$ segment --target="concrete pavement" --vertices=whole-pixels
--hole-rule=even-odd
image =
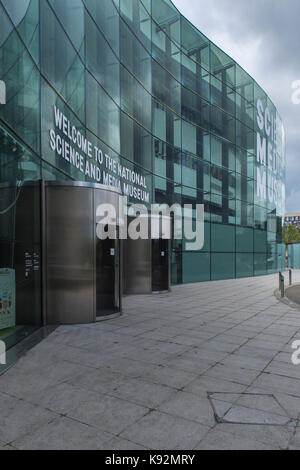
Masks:
[[[292,342],[300,337],[300,312],[279,301],[273,294],[278,285],[278,275],[257,278],[214,282],[175,287],[170,294],[124,298],[124,315],[119,318],[91,325],[61,326],[23,357],[0,378],[0,449],[91,449],[128,450],[149,449],[162,450],[225,449],[300,449],[300,367],[292,364]],[[295,283],[300,281],[300,272],[294,272]]]

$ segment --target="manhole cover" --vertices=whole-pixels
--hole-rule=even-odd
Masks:
[[[214,415],[217,423],[263,425],[295,425],[294,421],[289,416],[287,412],[279,402],[275,396],[270,394],[261,394],[245,393],[239,394],[215,392],[208,392],[208,398],[213,409]]]

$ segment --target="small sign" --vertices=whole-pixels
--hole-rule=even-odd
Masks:
[[[27,252],[24,253],[25,261],[25,278],[29,278],[31,273],[33,270],[33,257],[31,253]]]
[[[15,270],[11,269],[0,269],[0,330],[3,329],[14,327],[16,326],[15,295]]]
[[[5,105],[6,103],[6,85],[4,81],[0,80],[0,105]]]
[[[115,256],[115,249],[111,248],[113,249],[110,249],[110,254],[111,256]]]
[[[6,345],[4,341],[0,341],[0,365],[6,365]]]
[[[161,253],[161,257],[165,257],[165,252],[163,250]]]

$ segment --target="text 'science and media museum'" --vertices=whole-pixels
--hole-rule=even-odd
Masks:
[[[284,269],[285,255],[282,234],[285,200],[285,141],[282,121],[273,103],[256,82],[232,59],[194,27],[169,0],[0,0],[0,338],[10,347],[42,325],[92,322],[121,312],[122,295],[168,291],[172,285],[264,275]],[[129,206],[136,202],[150,208],[151,204],[205,205],[205,245],[198,251],[187,251],[187,239],[103,240],[96,236],[97,208],[101,203],[116,204],[121,195],[127,197]]]

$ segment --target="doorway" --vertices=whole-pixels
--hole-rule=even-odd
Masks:
[[[170,286],[169,285],[169,240],[163,239],[153,239],[152,242],[152,292],[161,292],[168,291]]]
[[[120,290],[120,264],[119,241],[111,239],[101,240],[98,239],[96,245],[96,316],[97,318],[113,314],[120,311],[120,298],[119,294]]]

